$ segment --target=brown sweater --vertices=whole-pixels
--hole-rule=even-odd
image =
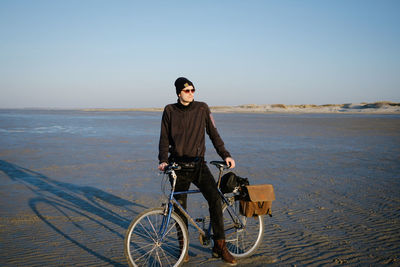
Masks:
[[[205,151],[205,131],[208,134],[217,152],[221,157],[223,159],[230,157],[230,153],[225,149],[223,140],[220,137],[216,127],[210,110],[207,104],[202,102],[194,101],[187,106],[185,106],[180,103],[170,104],[165,107],[162,118],[159,146],[159,162],[168,162],[168,158],[187,157],[193,158],[196,157],[204,157]],[[168,157],[168,153],[170,153],[170,157]]]

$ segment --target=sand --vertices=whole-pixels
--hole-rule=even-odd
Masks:
[[[400,266],[400,119],[399,115],[327,114],[233,114],[217,113],[214,118],[227,146],[237,161],[236,173],[249,178],[253,184],[269,183],[274,185],[277,199],[273,204],[273,218],[265,217],[266,229],[262,246],[253,257],[240,260],[238,266]],[[156,169],[157,144],[161,112],[58,112],[50,111],[34,113],[28,112],[0,114],[0,266],[127,266],[123,251],[123,238],[130,221],[145,209],[160,205],[163,197],[160,191],[161,176]],[[190,227],[190,262],[183,266],[224,266],[220,260],[211,258],[210,249],[200,246],[195,229]],[[202,197],[190,197],[188,208],[196,214],[208,209]],[[208,143],[207,159],[219,159]]]

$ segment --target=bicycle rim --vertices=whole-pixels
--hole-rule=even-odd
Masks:
[[[163,238],[160,237],[160,233],[164,216],[164,208],[156,208],[154,209],[146,210],[137,216],[132,222],[129,227],[125,237],[125,254],[130,266],[180,266],[183,261],[184,257],[188,250],[188,235],[186,227],[181,218],[174,212],[171,215],[170,221],[166,227],[166,232]]]
[[[264,230],[264,223],[263,218],[264,217],[260,216],[249,218],[240,215],[239,211],[240,201],[234,201],[233,205],[230,206],[239,216],[240,219],[244,225],[243,229],[238,228],[233,221],[231,217],[228,212],[227,206],[224,203],[223,209],[224,223],[226,243],[228,249],[234,257],[238,258],[242,258],[247,257],[255,253],[262,241],[263,234]]]

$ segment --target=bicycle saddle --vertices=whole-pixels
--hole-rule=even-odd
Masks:
[[[225,161],[211,161],[210,164],[214,165],[218,168],[230,169],[229,168],[231,167],[227,165]]]

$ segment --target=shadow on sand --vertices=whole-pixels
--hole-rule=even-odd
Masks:
[[[65,220],[72,223],[76,227],[81,228],[68,213],[74,213],[88,221],[97,224],[122,239],[125,237],[110,226],[110,223],[125,229],[127,229],[132,218],[125,218],[105,206],[122,207],[130,212],[131,216],[136,214],[131,208],[135,206],[141,208],[147,208],[131,202],[96,188],[88,186],[80,186],[69,183],[61,182],[52,179],[42,174],[19,166],[5,161],[0,160],[0,171],[3,171],[11,180],[19,182],[23,184],[37,196],[29,200],[29,206],[36,216],[57,233],[75,245],[101,260],[109,264],[116,266],[120,266],[125,265],[111,259],[92,249],[75,238],[67,232],[62,230],[58,227],[46,216],[41,211],[39,207],[39,203],[48,205],[63,215]],[[121,240],[121,248],[123,242]]]

